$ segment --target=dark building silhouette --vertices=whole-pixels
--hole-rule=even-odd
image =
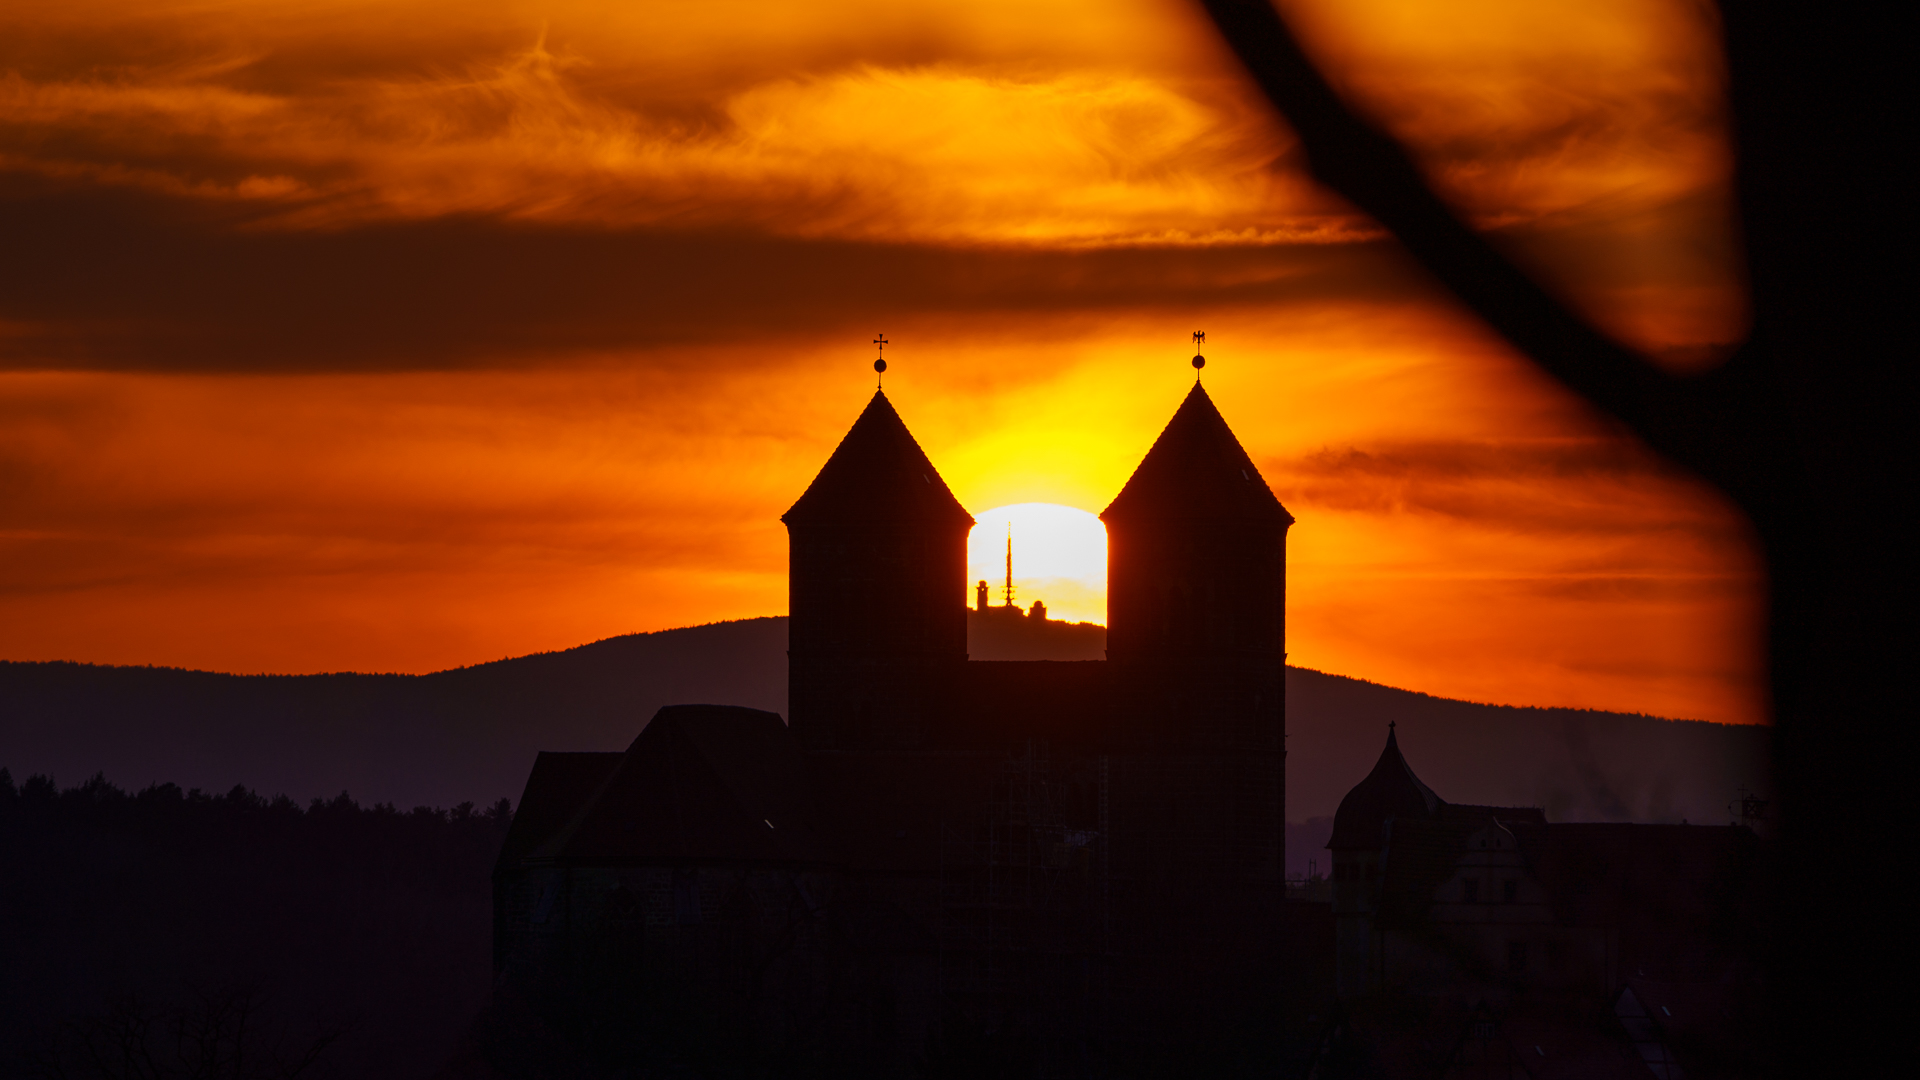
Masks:
[[[1630,977],[1676,980],[1719,978],[1747,947],[1727,932],[1750,921],[1741,906],[1757,899],[1760,840],[1747,825],[1549,823],[1539,808],[1449,804],[1421,782],[1404,759],[1392,729],[1375,769],[1348,793],[1337,812],[1329,845],[1333,864],[1332,899],[1338,937],[1338,993],[1346,998],[1388,988],[1434,989],[1482,979],[1617,994]]]
[[[1376,1021],[1372,1039],[1377,1073],[1436,1076],[1535,1075],[1658,1077],[1756,1075],[1761,1038],[1752,1027],[1755,954],[1765,926],[1763,843],[1747,825],[1549,823],[1538,808],[1475,806],[1447,803],[1413,774],[1391,729],[1377,765],[1340,803],[1329,844],[1333,860],[1332,906],[1336,927],[1336,993],[1346,1002],[1394,996],[1422,1004],[1401,1014],[1426,1017],[1417,1027]]]
[[[1447,803],[1416,777],[1400,751],[1392,726],[1377,765],[1345,796],[1335,815],[1333,834],[1327,845],[1333,857],[1332,897],[1337,937],[1337,993],[1350,998],[1404,979],[1404,957],[1418,949],[1393,938],[1395,931],[1420,927],[1441,881],[1462,861],[1508,858],[1513,846],[1507,828],[1519,823],[1544,824],[1544,814],[1537,808],[1471,806]],[[1513,874],[1468,875],[1477,883],[1485,877],[1485,896],[1460,897],[1465,903],[1490,902]],[[1502,919],[1519,911],[1510,895],[1499,913]],[[1399,967],[1387,958],[1396,952],[1403,958]],[[1532,906],[1517,918],[1531,918]],[[1528,904],[1537,901],[1530,889]]]
[[[993,605],[981,581],[968,610],[964,552],[971,519],[879,392],[785,519],[791,537],[790,720],[747,708],[689,704],[661,709],[625,753],[539,755],[495,873],[496,964],[503,996],[531,1003],[572,1039],[630,1063],[782,1074],[819,1066],[836,1075],[1267,1075],[1273,1019],[1245,1026],[1251,1003],[1286,1001],[1333,1018],[1319,1036],[1301,1035],[1301,1068],[1391,1075],[1742,1076],[1752,1056],[1740,963],[1755,951],[1760,840],[1746,827],[1548,823],[1540,808],[1450,804],[1414,775],[1391,724],[1378,763],[1340,802],[1329,843],[1333,881],[1287,894],[1285,868],[1285,536],[1292,521],[1197,383],[1110,507],[1107,659],[1065,662],[969,660],[968,627],[1044,628],[1044,606]]]
[[[1283,970],[1285,535],[1292,521],[1198,383],[1104,515],[1110,538],[1108,660],[1073,662],[969,662],[965,540],[973,523],[882,393],[877,393],[784,521],[790,533],[790,723],[750,710],[686,705],[662,710],[625,754],[540,756],[496,874],[496,960],[505,984],[540,995],[629,1000],[659,1016],[693,1001],[733,1038],[855,1059],[879,1073],[906,1073],[968,1032],[1073,1073],[1112,1071],[1099,1063],[1125,1047],[1203,1038],[1250,982]],[[976,617],[988,616],[985,582],[974,586]]]

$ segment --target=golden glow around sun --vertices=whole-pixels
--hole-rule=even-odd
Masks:
[[[990,584],[992,605],[1003,604],[1008,536],[1011,527],[1015,603],[1026,609],[1036,600],[1045,601],[1049,619],[1106,623],[1107,538],[1104,526],[1093,513],[1052,503],[1023,503],[998,507],[976,515],[968,546],[969,583],[968,604],[974,601],[972,583],[984,579]]]
[[[789,537],[780,522],[872,394],[870,337],[889,330],[887,394],[964,507],[985,508],[970,580],[1002,581],[1006,522],[1013,516],[1018,603],[1105,623],[1104,545],[1092,516],[1122,488],[1192,384],[1190,332],[1209,329],[1208,391],[1296,524],[1288,537],[1288,649],[1298,665],[1461,699],[1764,722],[1764,573],[1732,504],[1644,453],[1420,275],[1368,219],[1312,181],[1290,135],[1196,5],[1155,0],[610,4],[602,0],[68,0],[0,8],[0,266],[36,267],[31,284],[0,295],[0,659],[157,664],[233,672],[431,671],[630,634],[787,612]],[[1670,367],[1707,363],[1746,332],[1720,24],[1712,5],[1640,0],[1581,5],[1518,0],[1277,0],[1337,88],[1405,144],[1438,192],[1598,326]],[[71,241],[106,220],[112,274],[88,274]]]

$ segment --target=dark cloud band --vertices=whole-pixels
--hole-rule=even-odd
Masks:
[[[433,369],[532,362],[606,350],[810,334],[884,319],[931,315],[1166,309],[1339,300],[1401,300],[1433,295],[1428,284],[1385,242],[1058,250],[878,244],[759,236],[740,232],[591,229],[517,224],[467,217],[296,232],[259,227],[230,207],[124,190],[45,191],[17,181],[0,190],[0,327],[0,364],[8,368],[185,371],[302,371]]]

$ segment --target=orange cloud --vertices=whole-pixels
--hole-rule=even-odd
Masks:
[[[61,22],[68,47],[109,61],[7,76],[0,89],[10,168],[215,198],[275,201],[282,226],[477,213],[524,220],[746,225],[784,235],[947,242],[1288,242],[1365,234],[1367,225],[1306,184],[1286,159],[1291,140],[1249,101],[1184,7],[1169,4],[1099,5],[1113,25],[1093,35],[1092,5],[984,6],[914,12],[918,32],[855,2],[832,16],[795,20],[731,6],[649,10],[623,19],[567,5],[496,13],[492,34],[452,33],[430,45],[430,31],[473,18],[469,10],[413,5],[388,16],[419,52],[403,57],[377,29],[349,39],[359,5],[242,5],[217,36],[200,8],[145,13],[141,61],[115,55],[128,31],[115,20]],[[1545,20],[1517,3],[1483,3],[1476,19],[1378,0],[1374,4],[1302,8],[1338,73],[1431,161],[1436,179],[1489,225],[1525,222],[1612,198],[1652,206],[1725,182],[1718,75],[1690,17],[1658,7]]]
[[[865,340],[884,328],[900,350],[889,392],[970,508],[1046,500],[1098,511],[1119,487],[1184,390],[1187,332],[1208,329],[1214,395],[1294,513],[1292,620],[1295,662],[1471,698],[1758,720],[1757,569],[1738,520],[1710,494],[1662,470],[1457,312],[1369,223],[1305,181],[1292,144],[1188,5],[1166,2],[835,6],[192,2],[81,1],[0,14],[0,563],[0,656],[173,663],[240,670],[428,669],[639,630],[782,610],[785,541],[776,522],[865,397]],[[1709,364],[1745,320],[1714,31],[1691,6],[1647,1],[1575,11],[1505,0],[1449,5],[1289,3],[1336,82],[1408,143],[1446,196],[1597,323],[1669,364]]]
[[[254,200],[277,227],[335,227],[350,223],[473,213],[518,220],[626,225],[748,225],[774,234],[949,242],[1288,240],[1366,231],[1301,180],[1268,168],[1282,141],[1260,118],[1224,108],[1218,90],[1127,69],[1122,53],[1103,66],[1068,68],[1044,53],[989,62],[959,57],[808,63],[803,39],[751,81],[723,75],[704,86],[595,83],[597,71],[653,63],[663,33],[714,51],[709,64],[729,68],[738,14],[720,8],[663,14],[673,26],[558,44],[564,33],[530,31],[519,47],[435,56],[432,68],[366,65],[364,56],[332,55],[334,66],[292,86],[270,76],[288,28],[270,19],[237,24],[238,42],[206,43],[190,14],[157,27],[169,61],[25,76],[13,71],[0,84],[6,166],[29,173],[215,199]]]

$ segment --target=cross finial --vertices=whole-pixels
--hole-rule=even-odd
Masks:
[[[876,359],[873,366],[876,373],[876,388],[879,389],[882,385],[882,378],[887,365],[883,358],[884,346],[887,342],[883,333],[875,337],[874,342],[882,356]]]
[[[1205,357],[1199,354],[1198,349],[1204,344],[1206,336],[1203,331],[1196,331],[1191,335],[1196,348],[1196,354],[1192,359],[1191,363],[1196,372],[1196,384],[1200,381],[1199,371],[1205,366]]]

